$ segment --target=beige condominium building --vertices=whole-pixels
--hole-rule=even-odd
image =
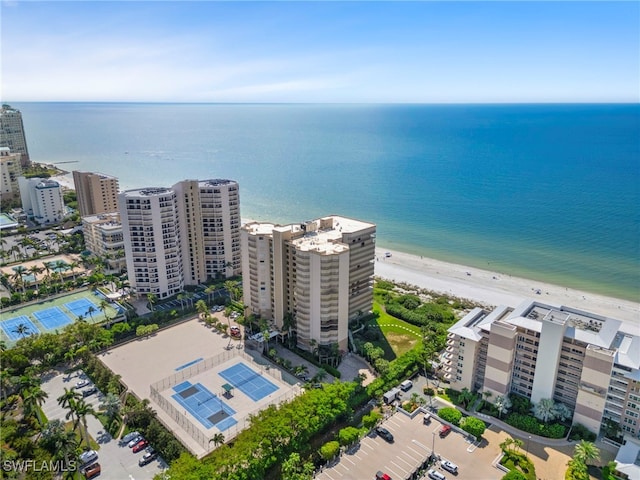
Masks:
[[[95,255],[103,259],[105,267],[105,273],[109,274],[120,273],[126,269],[126,264],[125,251],[122,226],[119,213],[115,212],[95,215],[82,216],[83,232],[85,241],[86,249]]]
[[[281,226],[268,223],[249,223],[243,226],[241,233],[244,301],[250,312],[275,323],[276,328],[284,331],[287,317],[293,319],[299,348],[311,350],[315,342],[320,346],[338,345],[341,350],[347,350],[349,320],[372,309],[376,224],[338,216],[328,216],[304,223]]]
[[[216,277],[228,278],[241,272],[240,237],[240,214],[238,184],[233,180],[185,180],[169,188],[147,188],[125,191],[119,194],[119,205],[129,282],[139,295],[153,294],[162,299],[180,293],[186,285],[195,285]]]
[[[624,433],[638,437],[640,430],[640,338],[637,334],[637,326],[624,324],[618,320],[563,306],[554,306],[535,301],[526,301],[516,308],[501,306],[492,311],[476,308],[449,329],[446,351],[443,355],[444,377],[451,382],[452,388],[491,393],[490,400],[513,392],[528,398],[535,404],[546,397],[562,403],[573,411],[573,422],[582,424],[597,433],[608,419],[618,424]]]
[[[4,103],[0,109],[0,147],[8,147],[11,153],[17,153],[21,154],[20,161],[22,166],[26,167],[30,165],[30,159],[28,151],[22,116],[21,112]]]
[[[11,153],[9,147],[0,147],[0,194],[2,197],[9,198],[19,197],[19,188],[18,179],[22,174],[22,169],[20,160],[21,154],[17,153]]]
[[[79,213],[81,217],[105,213],[118,212],[118,203],[119,183],[116,177],[111,176],[99,173],[73,171],[73,178],[78,204]]]

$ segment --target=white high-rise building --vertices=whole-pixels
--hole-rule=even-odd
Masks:
[[[235,181],[216,179],[212,180],[187,180],[179,182],[170,188],[148,188],[125,191],[119,194],[118,200],[124,238],[126,262],[130,285],[140,294],[153,294],[160,298],[166,298],[181,292],[185,285],[195,285],[217,277],[227,278],[241,273],[239,188]]]
[[[241,229],[244,303],[252,313],[268,320],[273,320],[277,329],[286,330],[294,324],[299,348],[310,350],[316,345],[328,347],[336,343],[341,350],[347,350],[349,321],[372,309],[376,225],[340,216],[329,216],[300,224],[282,226],[266,223],[248,223]]]
[[[27,178],[20,176],[18,181],[23,209],[29,218],[30,216],[36,223],[43,224],[54,223],[64,219],[66,212],[61,185],[57,182],[53,180],[40,178]]]

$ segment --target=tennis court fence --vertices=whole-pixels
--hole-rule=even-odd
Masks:
[[[205,372],[234,358],[241,358],[249,361],[252,367],[268,374],[276,380],[282,381],[281,374],[279,370],[256,364],[251,356],[236,349],[223,352],[213,357],[208,358],[154,383],[150,385],[150,398],[176,423],[185,431],[203,448],[205,452],[197,452],[190,448],[187,442],[182,442],[191,452],[200,459],[218,446],[209,440],[219,431],[209,432],[196,420],[182,409],[178,408],[174,400],[170,399],[170,395],[163,395],[162,392],[201,373]],[[265,406],[257,406],[251,410],[241,412],[235,415],[237,423],[222,432],[226,442],[235,437],[248,426],[249,418],[259,412]],[[300,386],[294,385],[271,400],[270,404],[280,404],[290,401],[300,393]],[[162,416],[158,414],[157,418],[170,430],[175,430],[172,426],[163,421]]]

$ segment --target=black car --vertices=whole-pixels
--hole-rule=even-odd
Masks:
[[[392,443],[394,442],[394,438],[393,436],[386,428],[382,427],[377,427],[375,431],[376,431],[377,435],[378,435],[388,442]]]
[[[157,458],[158,454],[152,447],[149,447],[144,454],[139,460],[139,466],[143,466],[146,465],[152,461],[156,458]]]
[[[97,393],[98,391],[97,387],[93,386],[90,387],[81,391],[83,397],[86,397]]]

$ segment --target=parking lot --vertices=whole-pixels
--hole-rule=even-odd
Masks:
[[[157,459],[142,467],[137,464],[144,452],[134,453],[125,445],[119,445],[103,427],[101,423],[94,417],[89,415],[86,419],[89,433],[99,445],[98,456],[98,462],[101,466],[101,473],[99,478],[103,480],[151,480],[156,475],[162,472],[167,466],[161,459]],[[59,419],[66,423],[65,417],[69,410],[58,405],[57,398],[63,394],[65,388],[73,388],[77,382],[87,379],[80,371],[71,375],[61,374],[52,377],[43,382],[42,389],[49,394],[43,406],[43,411],[49,420]],[[99,391],[84,398],[97,412],[103,395]],[[92,384],[88,384],[80,391],[90,388]]]
[[[424,424],[420,413],[412,418],[402,413],[395,413],[381,424],[394,436],[394,443],[389,443],[374,433],[368,435],[348,451],[342,454],[338,461],[322,471],[316,478],[323,480],[358,480],[375,479],[377,471],[385,472],[394,480],[407,479],[427,459],[433,450],[442,461],[448,460],[458,465],[458,474],[454,476],[442,469],[439,461],[435,468],[448,478],[498,480],[505,474],[492,466],[492,462],[500,452],[498,445],[490,445],[485,441],[478,445],[469,443],[463,435],[453,431],[441,439],[438,433],[442,425],[435,417],[428,426]]]

